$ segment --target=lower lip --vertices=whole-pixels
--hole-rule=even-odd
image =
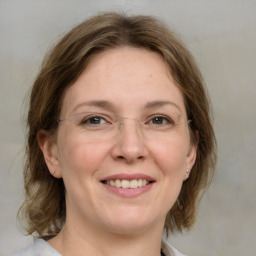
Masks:
[[[121,197],[128,198],[132,198],[137,197],[149,191],[152,187],[154,183],[154,182],[150,183],[145,186],[136,188],[121,188],[112,186],[102,183],[105,188],[112,193],[113,193]]]

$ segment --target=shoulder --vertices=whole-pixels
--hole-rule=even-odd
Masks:
[[[163,242],[165,255],[168,256],[187,256],[183,254],[171,245],[165,240],[161,241]]]
[[[33,243],[22,250],[18,252],[13,254],[12,256],[62,256],[56,250],[45,241],[42,239],[38,239],[33,242]]]

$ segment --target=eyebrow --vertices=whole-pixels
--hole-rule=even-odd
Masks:
[[[74,112],[78,109],[84,106],[90,106],[90,107],[92,106],[106,109],[111,110],[113,110],[115,108],[113,104],[107,101],[103,100],[90,100],[92,101],[87,101],[79,104],[75,106],[73,110],[71,111]]]
[[[148,102],[145,106],[146,109],[150,109],[160,107],[167,105],[171,105],[178,109],[181,113],[182,112],[181,108],[175,103],[171,101],[168,101],[158,100],[156,101]]]
[[[115,110],[116,108],[111,102],[104,100],[90,100],[92,101],[87,101],[79,104],[75,106],[72,112],[74,112],[80,108],[84,106],[88,106],[90,107],[92,106],[102,108],[111,111]],[[175,103],[171,101],[161,100],[155,100],[157,101],[153,101],[146,103],[145,108],[146,109],[151,109],[164,106],[167,105],[171,105],[178,109],[181,113],[182,112],[181,108]]]

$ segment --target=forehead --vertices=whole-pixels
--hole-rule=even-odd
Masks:
[[[138,107],[146,104],[152,101],[172,101],[185,111],[182,94],[179,89],[172,75],[169,67],[160,54],[141,48],[124,47],[120,48],[109,49],[96,54],[90,61],[78,79],[71,87],[66,90],[63,100],[62,108],[62,112],[68,113],[77,105],[85,101],[100,100],[109,101],[121,109],[123,107]]]

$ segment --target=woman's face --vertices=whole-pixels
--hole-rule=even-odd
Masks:
[[[55,176],[64,180],[66,189],[67,225],[72,224],[80,228],[91,227],[95,230],[106,230],[124,234],[146,230],[153,227],[163,227],[166,215],[176,201],[184,180],[188,177],[186,170],[192,168],[196,155],[196,147],[191,145],[186,113],[182,95],[178,88],[163,59],[159,54],[143,49],[125,47],[105,51],[96,55],[91,61],[78,79],[66,92],[64,96],[60,118],[65,120],[60,122],[55,143],[51,145],[51,156],[47,162],[49,169],[55,172]]]

